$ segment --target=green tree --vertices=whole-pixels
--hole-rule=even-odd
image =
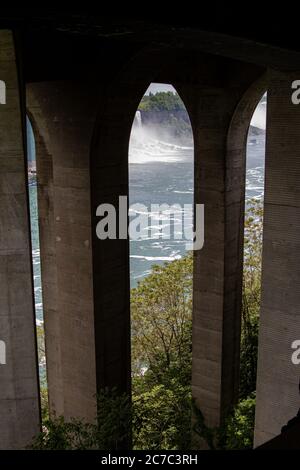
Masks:
[[[252,449],[253,445],[255,414],[255,392],[252,392],[247,398],[241,399],[227,419],[225,423],[224,437],[225,441],[222,447],[229,450],[248,449]]]
[[[99,394],[97,398],[97,414],[95,411],[95,423],[88,423],[79,419],[74,419],[66,420],[61,416],[54,418],[48,418],[44,421],[42,431],[34,440],[30,447],[31,449],[52,450],[85,450],[89,449],[112,450],[117,450],[123,448],[127,445],[130,440],[130,435],[131,407],[130,400],[127,394],[121,393],[115,388],[111,389],[103,389]]]
[[[185,111],[185,107],[183,102],[178,94],[169,91],[167,92],[159,92],[154,94],[144,95],[139,105],[138,109],[142,111]]]
[[[132,324],[132,355],[133,383],[133,410],[134,416],[133,431],[134,447],[140,449],[186,449],[190,446],[191,428],[191,329],[192,307],[192,268],[193,262],[192,255],[190,254],[184,258],[162,266],[154,266],[151,274],[140,283],[137,288],[132,290],[131,302]]]
[[[48,391],[47,385],[46,374],[46,363],[45,340],[44,329],[43,325],[37,325],[36,329],[37,331],[37,339],[38,355],[38,359],[40,370],[40,392],[41,406],[42,422],[45,422],[49,417]]]
[[[180,382],[174,378],[165,384],[157,384],[150,386],[144,385],[144,391],[141,390],[133,392],[133,444],[135,449],[144,450],[159,450],[164,449],[174,450],[178,449],[182,450],[190,448],[191,426],[191,390],[190,386],[184,386]]]
[[[241,341],[240,370],[240,398],[247,398],[256,388],[257,359],[258,345],[258,334],[261,285],[261,267],[262,245],[263,221],[263,205],[261,200],[256,199],[252,199],[248,201],[245,218],[244,241],[244,260],[243,283],[243,295],[242,318]]]
[[[162,373],[156,368],[157,362],[163,369],[163,375],[176,363],[179,367],[186,363],[186,355],[190,355],[190,349],[186,344],[191,342],[190,333],[192,309],[192,266],[193,262],[192,255],[161,266],[155,265],[152,269],[152,273],[140,282],[137,288],[131,290],[132,346],[132,367],[134,374],[140,374],[143,366],[149,368],[156,377],[158,381],[162,381]]]
[[[241,399],[233,409],[227,416],[221,426],[213,428],[211,428],[206,425],[204,417],[202,413],[193,402],[193,407],[195,420],[194,423],[193,430],[206,444],[210,450],[228,450],[251,449],[253,446],[254,426],[255,416],[255,391],[245,399]]]

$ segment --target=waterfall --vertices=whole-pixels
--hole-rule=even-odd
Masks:
[[[161,161],[170,163],[173,162],[182,161],[186,152],[192,150],[192,147],[185,147],[172,143],[172,138],[170,138],[171,142],[165,141],[164,136],[160,128],[148,126],[147,123],[143,123],[141,113],[140,111],[136,111],[133,122],[129,145],[129,163],[144,163]]]
[[[136,111],[134,121],[134,126],[137,128],[142,128],[142,124],[141,113],[140,111]]]

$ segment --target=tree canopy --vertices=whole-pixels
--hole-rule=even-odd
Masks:
[[[138,109],[142,111],[170,111],[168,112],[176,111],[180,111],[185,110],[184,104],[179,95],[170,91],[166,92],[159,92],[155,94],[144,95],[139,105]]]

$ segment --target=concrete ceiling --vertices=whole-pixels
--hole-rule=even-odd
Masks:
[[[25,9],[0,11],[0,28],[9,27],[20,31],[25,45],[30,53],[48,41],[57,43],[65,41],[77,44],[81,41],[101,45],[106,48],[131,47],[141,47],[141,45],[154,45],[189,50],[196,50],[206,53],[218,55],[257,64],[264,67],[278,68],[282,70],[300,70],[300,42],[298,38],[298,25],[297,16],[289,11],[287,17],[282,9],[278,11],[278,15],[273,11],[266,14],[250,5],[233,11],[228,8],[218,9],[212,13],[193,15],[191,11],[174,14],[174,8],[166,14],[151,8],[153,4],[149,4],[147,15],[113,14],[95,12],[58,10]],[[284,25],[289,27],[284,33]]]

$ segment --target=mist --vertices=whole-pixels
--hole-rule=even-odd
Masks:
[[[158,125],[147,125],[142,123],[140,111],[137,111],[134,120],[131,132],[129,147],[129,163],[143,163],[156,162],[178,162],[184,159],[182,151],[193,151],[193,145],[181,145],[179,141],[166,129],[163,128]]]

